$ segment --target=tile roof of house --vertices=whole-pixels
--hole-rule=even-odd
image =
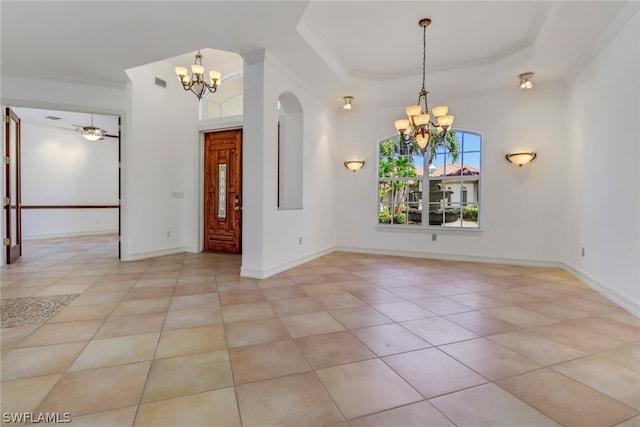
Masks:
[[[432,175],[437,176],[450,176],[463,175],[467,176],[472,175],[480,175],[480,169],[477,169],[472,166],[466,165],[463,166],[462,163],[446,163],[443,165],[441,165],[436,168],[436,172]]]
[[[480,174],[480,170],[474,167],[468,165],[464,165],[464,166],[460,163],[446,163],[448,164],[441,165],[437,167],[433,176],[439,177],[440,176],[477,176]],[[423,167],[416,167],[416,172],[418,176],[423,176]]]

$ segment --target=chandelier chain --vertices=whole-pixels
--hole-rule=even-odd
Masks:
[[[424,26],[423,29],[423,52],[422,83],[422,91],[424,92],[426,91],[425,86],[426,66],[426,26]]]

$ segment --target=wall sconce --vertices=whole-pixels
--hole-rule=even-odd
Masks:
[[[363,161],[352,160],[350,161],[345,161],[344,164],[346,168],[354,172],[358,171],[359,170],[364,166],[365,162]]]
[[[353,96],[344,96],[343,98],[344,104],[342,108],[347,110],[351,110],[352,108],[352,106]]]
[[[533,85],[533,84],[531,80],[534,74],[533,72],[528,72],[519,75],[520,83],[520,88],[524,90],[532,89]]]
[[[534,160],[537,156],[537,154],[533,152],[520,152],[518,153],[512,153],[505,156],[508,161],[521,167],[523,165],[529,163]]]

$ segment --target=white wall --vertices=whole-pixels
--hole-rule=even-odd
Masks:
[[[586,280],[626,307],[640,314],[640,148],[640,11],[636,13],[606,46],[583,69],[570,86],[568,92],[568,151],[566,168],[567,184],[566,228],[563,235],[565,244],[562,259]],[[585,257],[581,255],[581,248],[585,248]]]
[[[349,250],[436,257],[471,259],[533,264],[555,264],[562,258],[557,242],[558,233],[562,230],[563,192],[563,164],[565,139],[564,90],[560,88],[540,88],[525,93],[517,88],[495,93],[487,93],[462,99],[448,99],[450,110],[456,117],[455,128],[481,132],[483,136],[483,152],[481,175],[481,232],[463,232],[438,229],[424,233],[400,231],[376,228],[376,189],[377,140],[394,133],[393,121],[404,114],[404,106],[391,106],[387,109],[370,111],[355,109],[341,115],[339,138],[337,142],[339,160],[364,159],[367,166],[355,174],[342,167],[337,174],[338,247]],[[519,151],[534,151],[539,154],[535,162],[520,168],[507,162],[504,154]],[[430,233],[437,233],[437,241],[432,241]],[[440,97],[446,99],[444,92]]]
[[[64,130],[29,123],[21,121],[21,192],[23,205],[118,205],[118,139],[106,138],[101,141],[88,141],[79,134]],[[118,231],[118,209],[22,209],[22,233],[24,238],[46,237],[95,234]],[[117,127],[117,116],[113,118]]]
[[[257,277],[262,276],[264,261],[264,232],[265,228],[263,214],[264,197],[266,187],[263,180],[265,164],[263,159],[265,134],[264,117],[265,82],[264,69],[265,51],[261,50],[243,56],[244,84],[243,119],[246,124],[243,128],[243,185],[242,250],[242,274]]]
[[[123,234],[128,236],[123,247],[123,259],[136,259],[166,254],[197,250],[199,236],[197,230],[199,207],[199,186],[198,181],[200,140],[197,129],[199,103],[195,95],[184,91],[178,83],[172,66],[164,61],[126,70],[131,83],[128,89],[130,100],[129,108],[131,119],[129,127],[130,141],[123,154],[126,192],[123,196],[124,205]],[[155,84],[155,77],[165,80],[168,84],[163,88]]]
[[[266,277],[332,250],[335,246],[336,213],[335,208],[335,173],[336,169],[335,144],[336,138],[335,115],[318,103],[305,85],[267,55],[264,62],[258,54],[252,57],[245,57],[245,96],[251,99],[251,103],[245,101],[244,165],[245,195],[243,257],[242,274],[253,277]],[[304,117],[303,142],[303,209],[277,210],[277,125],[278,117],[277,102],[280,94],[287,91],[293,93],[301,103]]]

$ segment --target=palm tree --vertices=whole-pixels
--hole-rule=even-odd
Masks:
[[[413,156],[408,155],[408,156],[395,157],[395,176],[400,177],[417,177],[417,172],[414,163]],[[394,206],[401,206],[404,199],[404,194],[407,188],[407,181],[394,181]]]
[[[423,151],[413,138],[409,143],[404,143],[399,136],[391,137],[379,143],[379,178],[386,178],[394,177],[398,178],[417,177],[417,170],[413,158],[425,154],[425,171],[435,158],[438,148],[443,147],[452,155],[454,162],[457,158],[459,145],[454,131],[450,131],[443,137],[440,132],[431,137],[429,145]],[[392,206],[388,209],[389,213],[396,212],[401,212],[404,207],[404,199],[408,184],[408,180],[395,180],[390,182],[381,180],[379,191],[380,213],[386,212],[383,203],[389,192],[393,190]]]
[[[456,132],[454,131],[448,131],[443,139],[442,132],[438,132],[430,137],[429,143],[425,151],[428,152],[428,160],[427,167],[432,164],[438,148],[443,148],[450,153],[454,162],[457,160],[459,148]],[[418,143],[412,142],[417,146]]]

